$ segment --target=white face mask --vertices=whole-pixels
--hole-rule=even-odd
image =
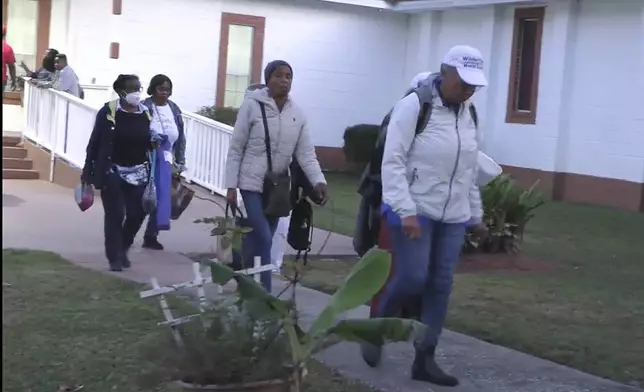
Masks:
[[[133,106],[137,106],[140,104],[141,98],[141,93],[137,91],[138,92],[133,92],[128,94],[124,97],[127,103]]]

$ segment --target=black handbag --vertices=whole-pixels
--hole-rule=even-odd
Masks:
[[[243,249],[235,249],[232,243],[230,245],[230,261],[229,267],[236,271],[253,267],[253,257],[248,257],[248,254],[244,254]],[[246,218],[240,208],[234,204],[227,203],[225,210],[225,217],[227,220],[231,218],[235,220],[235,225],[238,227],[250,227]]]
[[[302,197],[295,205],[292,212],[287,237],[287,243],[297,252],[295,260],[297,262],[302,256],[304,265],[306,265],[308,260],[308,254],[311,250],[312,236],[313,227],[312,224],[313,210],[311,205],[305,197]]]
[[[287,169],[282,173],[278,173],[274,172],[272,158],[270,137],[266,112],[264,103],[259,101],[265,134],[265,139],[268,169],[264,179],[262,194],[263,207],[265,215],[270,218],[277,218],[286,217],[290,214],[291,208],[290,190],[291,180]]]

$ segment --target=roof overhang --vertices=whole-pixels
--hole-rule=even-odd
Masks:
[[[468,8],[500,4],[514,4],[537,3],[542,3],[544,0],[321,0],[328,2],[387,10],[403,12],[416,12],[436,10],[442,10],[454,8]]]

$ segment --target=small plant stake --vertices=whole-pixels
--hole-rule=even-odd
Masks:
[[[170,322],[174,321],[174,318],[166,300],[163,294],[160,297],[159,302],[164,316],[166,320]],[[172,329],[173,337],[177,345],[181,347],[183,346],[183,342],[179,333],[173,327]],[[153,289],[159,289],[160,286],[156,277],[151,277],[151,282]]]
[[[152,289],[140,292],[140,298],[144,299],[154,297],[159,297],[159,301],[165,320],[157,324],[159,325],[168,326],[172,329],[173,338],[179,347],[183,347],[183,342],[179,333],[176,329],[177,326],[181,325],[201,316],[206,310],[206,305],[209,303],[205,293],[204,285],[213,283],[212,277],[203,277],[201,270],[201,263],[195,262],[192,267],[193,267],[194,280],[161,287],[156,277],[151,278]],[[174,318],[165,296],[165,294],[189,288],[196,288],[197,292],[199,307],[199,314],[194,314],[178,318]],[[263,272],[274,270],[272,265],[261,266],[261,257],[254,257],[254,267],[249,269],[239,271],[240,274],[253,276],[254,281],[258,283],[261,281],[260,275]],[[223,294],[223,287],[217,284],[216,287],[217,294]],[[218,263],[218,260],[211,260],[212,263]]]

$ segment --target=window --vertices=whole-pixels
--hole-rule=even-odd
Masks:
[[[5,0],[7,12],[5,16],[6,20],[4,23],[7,27],[7,41],[12,47],[14,51],[16,59],[16,72],[18,76],[24,76],[23,68],[18,65],[24,61],[31,70],[35,70],[40,64],[37,64],[37,58],[41,59],[37,52],[38,9],[38,2],[26,0]]]
[[[13,47],[16,59],[16,70],[17,76],[24,76],[24,71],[20,65],[23,60],[32,71],[40,67],[40,60],[42,55],[48,47],[50,25],[51,7],[52,0],[2,0],[2,11],[3,25],[7,27],[6,42]],[[3,103],[20,104],[20,93],[8,91],[3,94]],[[18,83],[19,90],[22,83]]]
[[[507,123],[536,124],[536,110],[537,106],[542,33],[545,8],[520,8],[515,10],[514,33],[512,48],[509,87],[506,119]]]
[[[261,82],[261,69],[262,63],[265,19],[261,17],[222,13],[217,86],[216,105],[220,107],[240,107],[243,100],[245,91],[249,85]]]

